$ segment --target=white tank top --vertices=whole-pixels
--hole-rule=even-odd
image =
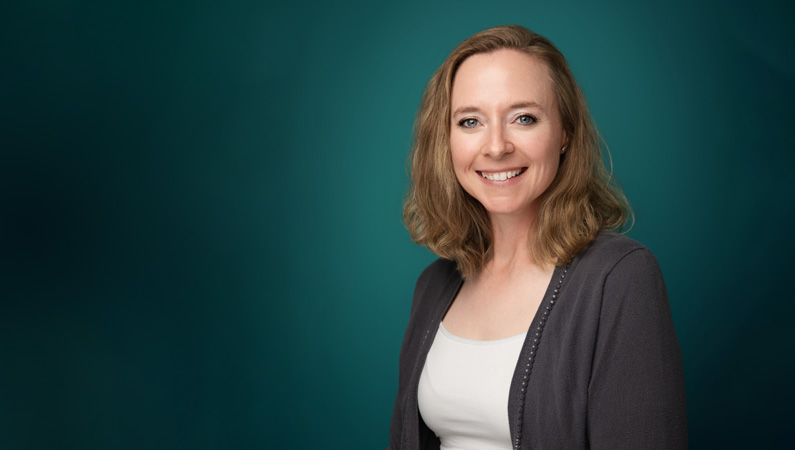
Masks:
[[[441,323],[430,350],[419,381],[418,400],[420,413],[425,423],[441,439],[441,450],[512,450],[508,418],[508,396],[512,378],[526,333],[502,339],[489,341],[478,341],[463,338],[450,334]]]

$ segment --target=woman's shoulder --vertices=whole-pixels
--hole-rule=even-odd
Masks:
[[[440,257],[426,267],[419,276],[416,283],[414,293],[414,297],[412,305],[412,312],[419,308],[431,307],[435,301],[446,298],[459,288],[462,281],[460,273],[455,262],[441,258]]]
[[[438,258],[426,267],[418,277],[415,288],[415,294],[430,289],[437,289],[450,288],[451,285],[455,285],[461,281],[461,276],[454,261],[447,260],[442,258]]]
[[[455,275],[460,275],[457,269],[456,262],[442,258],[438,258],[425,267],[418,278],[418,282],[423,280],[445,278]]]
[[[658,267],[657,260],[651,251],[642,244],[622,234],[606,230],[601,232],[588,246],[575,257],[575,262],[582,268],[588,268],[600,272],[609,272],[618,265],[623,262],[622,266],[631,261],[631,264],[638,264],[648,267]]]
[[[656,258],[648,248],[634,240],[614,232],[602,232],[572,263],[569,272],[572,276],[568,281],[576,285],[574,291],[579,293],[582,298],[600,299],[592,304],[600,306],[589,316],[606,324],[610,324],[618,320],[635,323],[654,323],[658,320],[670,322],[670,313],[665,285],[661,269]]]

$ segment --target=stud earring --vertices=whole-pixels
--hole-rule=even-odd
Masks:
[[[562,147],[561,151],[561,155],[562,154],[566,152],[566,147],[564,147],[566,146]]]

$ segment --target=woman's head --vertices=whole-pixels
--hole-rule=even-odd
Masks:
[[[493,52],[475,54],[464,60],[457,70],[454,78],[450,104],[451,118],[449,145],[454,172],[461,187],[484,207],[492,222],[497,219],[508,220],[529,232],[543,195],[555,178],[567,139],[560,122],[555,92],[547,66],[536,58],[512,49],[502,49]]]
[[[600,139],[590,117],[585,99],[563,56],[550,41],[520,26],[503,26],[485,30],[472,36],[457,46],[428,82],[416,119],[411,168],[412,181],[404,209],[404,219],[413,239],[444,258],[455,260],[464,277],[472,275],[489,259],[491,246],[491,229],[487,211],[481,203],[466,192],[457,178],[451,155],[451,127],[455,126],[451,109],[456,76],[463,63],[474,55],[520,52],[536,63],[545,66],[553,94],[561,140],[567,149],[561,155],[554,179],[540,196],[530,244],[535,259],[540,262],[565,262],[591,241],[601,228],[621,228],[630,212],[621,190],[612,185],[601,158]]]

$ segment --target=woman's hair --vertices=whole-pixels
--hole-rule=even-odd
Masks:
[[[546,64],[551,76],[563,129],[568,141],[555,178],[540,199],[540,204],[528,245],[537,263],[565,264],[597,236],[601,229],[621,230],[632,213],[623,192],[613,181],[602,160],[601,139],[590,116],[585,98],[574,78],[562,53],[547,39],[521,26],[511,25],[487,29],[472,36],[457,46],[427,83],[415,121],[413,147],[411,153],[411,183],[405,200],[403,218],[413,240],[443,258],[455,261],[464,279],[475,275],[492,256],[492,231],[487,211],[480,203],[466,192],[457,181],[452,164],[450,145],[451,112],[450,108],[452,85],[457,70],[465,59],[475,54],[507,49],[520,51]]]

